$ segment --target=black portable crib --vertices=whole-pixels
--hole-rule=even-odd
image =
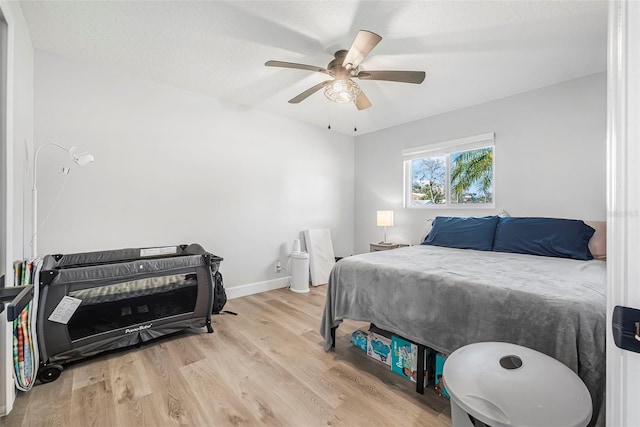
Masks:
[[[125,249],[64,255],[47,255],[43,260],[39,283],[40,288],[37,330],[40,360],[38,379],[42,382],[50,382],[57,379],[66,363],[106,351],[133,345],[182,330],[206,327],[209,333],[213,332],[211,316],[214,293],[214,277],[223,259],[208,252],[197,244],[166,247]]]

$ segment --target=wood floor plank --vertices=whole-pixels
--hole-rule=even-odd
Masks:
[[[194,402],[195,395],[168,353],[166,340],[156,345],[150,346],[140,353],[143,360],[145,372],[154,391],[153,396],[161,412],[171,424],[180,425],[206,425],[207,420]]]
[[[141,359],[139,354],[140,350],[133,352],[128,352],[119,357],[110,359],[108,366],[110,373],[110,384],[113,391],[113,398],[117,404],[133,401],[140,397],[151,394],[153,391]]]
[[[375,361],[349,343],[352,331],[368,328],[368,323],[345,320],[336,331],[336,349],[324,352],[324,340],[319,333],[327,286],[312,287],[308,294],[296,294],[285,288],[227,301],[226,309],[237,312],[237,316],[225,314],[213,316],[214,333],[185,333],[146,343],[139,348],[132,348],[95,357],[69,365],[55,382],[35,387],[17,398],[12,413],[0,419],[0,426],[116,426],[120,427],[193,426],[373,426],[398,424],[443,427],[450,426],[450,403],[429,387],[422,396],[415,392],[415,385],[393,373],[387,366]]]
[[[110,359],[109,364],[111,375],[111,386],[113,390],[113,397],[116,413],[117,425],[154,426],[164,421],[160,416],[159,407],[152,396],[154,389],[145,369],[140,352],[149,350],[145,348],[123,354],[122,357]]]
[[[218,340],[230,349],[237,349],[215,355],[210,361],[218,375],[222,376],[225,382],[235,394],[245,400],[245,405],[253,408],[254,412],[260,413],[260,419],[268,425],[287,425],[294,426],[305,425],[309,417],[308,408],[311,404],[311,413],[316,412],[313,403],[309,404],[300,393],[299,387],[289,387],[286,381],[291,381],[290,374],[274,365],[267,355],[254,345],[252,341],[247,339],[236,332],[226,330],[220,333]]]
[[[117,421],[117,426],[153,427],[161,426],[169,424],[161,411],[154,394],[140,396],[135,399],[123,401],[115,406]]]
[[[71,402],[71,420],[69,425],[76,426],[99,427],[103,426],[107,427],[117,425],[111,387],[105,380],[89,384],[81,388],[76,388],[73,392]]]
[[[267,302],[266,305],[273,308],[276,313],[283,319],[288,319],[289,322],[305,330],[300,332],[305,332],[309,330],[315,331],[319,330],[318,318],[305,311],[303,311],[305,307],[294,307],[278,299],[274,299]]]
[[[333,357],[323,351],[322,347],[318,345],[306,348],[302,347],[300,338],[296,336],[291,344],[287,337],[291,330],[283,331],[279,334],[273,334],[273,326],[278,324],[277,320],[269,310],[262,310],[250,319],[240,318],[238,322],[244,322],[237,333],[244,334],[274,360],[307,384],[312,384],[315,391],[334,407],[341,405],[345,399],[351,399],[362,393],[372,393],[369,383],[361,381],[357,383],[360,387],[345,388],[346,381],[332,381],[331,371],[327,371],[328,366],[324,361],[335,364]],[[390,402],[394,403],[393,395],[380,397],[377,393],[378,403]],[[312,366],[303,362],[302,367],[298,361],[304,361],[309,355],[318,361]],[[362,373],[352,369],[350,379],[362,377]],[[244,305],[251,305],[255,302],[251,299],[244,299]],[[402,415],[402,411],[395,411],[398,416]],[[364,363],[376,361],[364,359]],[[340,387],[332,386],[339,383]],[[363,352],[362,357],[367,357]],[[340,379],[340,375],[334,377]]]
[[[186,366],[204,359],[205,357],[198,347],[194,340],[192,335],[190,336],[186,336],[182,339],[176,339],[167,342],[167,348],[172,359],[178,367]]]
[[[247,352],[237,354],[238,360],[243,360],[245,365],[251,368],[254,376],[259,371],[258,377],[266,385],[271,385],[271,392],[280,398],[281,402],[286,402],[290,411],[298,413],[302,418],[317,417],[328,422],[332,418],[330,405],[319,396],[310,385],[299,380],[291,371],[277,363],[274,359],[274,352],[282,354],[280,350],[269,344],[263,344],[271,338],[267,336],[256,337],[254,332],[262,330],[262,322],[254,322],[251,328],[242,327],[235,330],[233,334],[225,334],[225,338],[239,340],[245,343],[253,343],[256,347],[256,351],[251,354]]]
[[[18,392],[16,399],[20,401],[21,405],[16,405],[15,404],[10,416],[0,417],[0,427],[17,427],[23,425],[28,425],[23,423],[27,416],[29,404],[29,401],[33,394],[26,392]]]
[[[63,374],[54,382],[42,385],[37,385],[28,393],[33,393],[33,390],[37,389],[38,393],[33,395],[29,401],[29,406],[22,425],[38,427],[43,426],[51,427],[58,426],[70,426],[70,422],[73,379],[73,374],[69,371],[66,376],[64,371]],[[20,403],[16,400],[16,404]]]
[[[295,376],[298,381],[306,385],[311,385],[314,392],[332,407],[339,405],[344,397],[342,391],[328,380],[326,373],[331,363],[326,363],[322,360],[326,355],[317,348],[310,349],[299,344],[298,339],[283,341],[264,335],[269,329],[261,329],[260,325],[252,326],[242,322],[229,328],[236,333],[243,335],[265,354],[269,357],[283,369]],[[315,353],[321,357],[313,364],[308,364],[308,357],[313,355],[309,353]],[[261,312],[260,317],[265,318],[265,312]]]
[[[104,359],[100,358],[95,360],[89,360],[78,363],[71,368],[73,375],[73,381],[72,386],[73,390],[80,389],[92,384],[106,381],[110,381],[109,360],[113,358],[105,357]]]
[[[253,414],[256,419],[261,423],[265,425],[294,426],[297,422],[302,421],[295,418],[296,414],[288,413],[279,398],[272,393],[270,387],[264,385],[263,381],[252,372],[253,369],[248,363],[243,370],[235,370],[225,369],[230,365],[234,365],[242,363],[231,354],[226,353],[220,357],[216,357],[206,362],[212,367],[217,368],[216,373],[224,382],[227,391],[242,399],[243,403]]]
[[[209,365],[209,360],[200,360],[202,361],[187,365],[181,368],[186,379],[192,388],[199,407],[206,411],[205,416],[211,420],[215,420],[215,425],[226,426],[247,426],[256,425],[257,421],[250,410],[247,408],[239,397],[232,393],[224,392],[219,392],[228,389],[224,382],[220,381],[215,374],[208,369]]]

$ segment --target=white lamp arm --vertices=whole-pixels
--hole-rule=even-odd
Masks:
[[[39,146],[36,150],[34,155],[33,164],[33,181],[32,190],[36,191],[37,173],[37,161],[39,153],[41,149],[47,146],[54,146],[59,148],[69,153],[73,153],[73,146],[71,150],[59,144],[55,143],[46,143]]]
[[[94,160],[93,156],[87,153],[77,156],[74,153],[77,147],[73,146],[69,148],[56,143],[46,143],[39,146],[36,150],[33,159],[33,164],[32,203],[32,238],[31,242],[32,250],[32,256],[33,258],[37,257],[37,235],[38,231],[37,208],[37,162],[38,156],[42,148],[46,146],[53,146],[67,152],[77,164],[83,167]]]

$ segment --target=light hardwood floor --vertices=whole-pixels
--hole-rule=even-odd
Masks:
[[[37,385],[30,391],[19,396],[11,414],[0,420],[0,426],[161,426],[186,425],[200,426],[255,425],[282,426],[387,426],[396,425],[445,427],[450,425],[449,402],[428,387],[423,396],[416,393],[414,385],[391,372],[388,367],[368,357],[349,343],[350,332],[368,326],[360,322],[346,321],[337,329],[337,349],[327,353],[323,351],[323,339],[318,333],[325,299],[326,286],[311,289],[310,294],[298,294],[282,289],[228,301],[226,309],[237,312],[239,316],[223,315],[213,317],[214,333],[185,333],[148,343],[142,346],[92,358],[67,366],[57,381],[43,385]]]

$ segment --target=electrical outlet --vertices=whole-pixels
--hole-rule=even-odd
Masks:
[[[275,264],[275,271],[276,273],[280,273],[282,269],[281,264],[279,260],[277,260]]]

